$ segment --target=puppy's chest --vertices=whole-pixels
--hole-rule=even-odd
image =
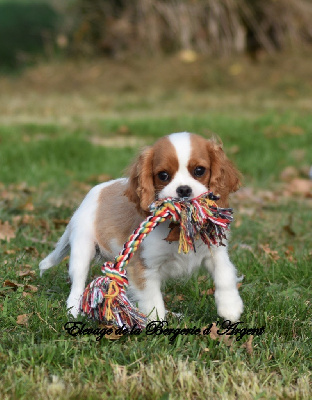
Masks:
[[[179,253],[179,242],[174,242],[170,243],[165,240],[169,232],[168,225],[170,224],[166,222],[159,226],[144,240],[142,248],[141,256],[144,260],[144,263],[147,268],[157,271],[165,278],[176,277],[191,273],[202,264],[203,259],[210,256],[209,250],[200,239],[196,241],[196,252],[191,250],[188,254]]]

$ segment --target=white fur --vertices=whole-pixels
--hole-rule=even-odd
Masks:
[[[138,289],[133,282],[129,281],[128,294],[133,301],[137,302],[142,312],[149,315],[150,319],[165,319],[165,308],[161,292],[161,283],[168,278],[175,278],[185,274],[190,274],[203,263],[214,279],[216,289],[215,296],[218,314],[226,319],[233,321],[238,320],[243,310],[243,304],[236,287],[237,279],[236,270],[229,258],[226,247],[212,247],[211,251],[199,240],[196,244],[196,253],[178,254],[178,242],[169,243],[164,240],[168,233],[168,222],[164,222],[148,235],[141,246],[141,256],[146,267],[145,272],[145,286],[143,290]],[[69,272],[72,283],[71,291],[67,301],[67,306],[74,317],[78,315],[81,296],[84,290],[91,260],[94,258],[97,241],[95,231],[95,219],[99,195],[103,188],[115,182],[111,181],[96,186],[90,191],[74,214],[64,233],[53,252],[42,261],[39,266],[41,275],[46,270],[60,262],[71,248],[69,267]],[[185,132],[168,136],[176,151],[179,163],[179,169],[171,181],[159,194],[159,199],[169,196],[176,197],[176,188],[181,185],[189,185],[193,190],[192,196],[195,197],[206,191],[206,187],[194,179],[188,171],[187,166],[190,155],[190,135]],[[120,250],[116,241],[113,237],[108,239],[115,254],[110,254],[101,249],[104,259],[112,260]],[[127,179],[119,180],[126,185]]]

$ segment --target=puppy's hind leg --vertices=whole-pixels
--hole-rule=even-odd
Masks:
[[[84,291],[91,260],[95,257],[96,249],[93,236],[85,233],[78,234],[71,236],[71,251],[69,265],[69,273],[72,285],[70,294],[67,300],[67,308],[70,309],[70,313],[76,318],[79,313],[79,308],[81,297]]]
[[[64,233],[58,242],[55,248],[45,259],[40,262],[39,266],[40,272],[40,276],[48,269],[60,263],[69,252],[70,246],[69,242],[70,232],[71,229],[69,224],[66,229]]]

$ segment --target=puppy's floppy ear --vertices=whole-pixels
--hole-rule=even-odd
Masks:
[[[230,193],[238,190],[241,184],[241,174],[231,161],[227,158],[222,148],[222,143],[219,143],[215,140],[210,140],[207,145],[211,164],[210,165],[210,170],[211,170],[209,183],[208,185],[210,189],[216,194],[220,194],[220,199],[217,204],[222,207],[229,207],[228,199]]]
[[[152,146],[144,150],[130,168],[129,173],[129,179],[128,186],[124,194],[129,198],[129,200],[136,204],[138,211],[142,213],[145,213],[149,211],[148,207],[155,199],[155,191],[153,179],[153,160],[154,152]]]

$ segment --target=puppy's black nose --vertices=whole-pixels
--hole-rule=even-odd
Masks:
[[[190,197],[192,191],[191,187],[190,187],[186,185],[181,185],[183,186],[179,186],[176,190],[177,193],[179,198],[183,198]]]

